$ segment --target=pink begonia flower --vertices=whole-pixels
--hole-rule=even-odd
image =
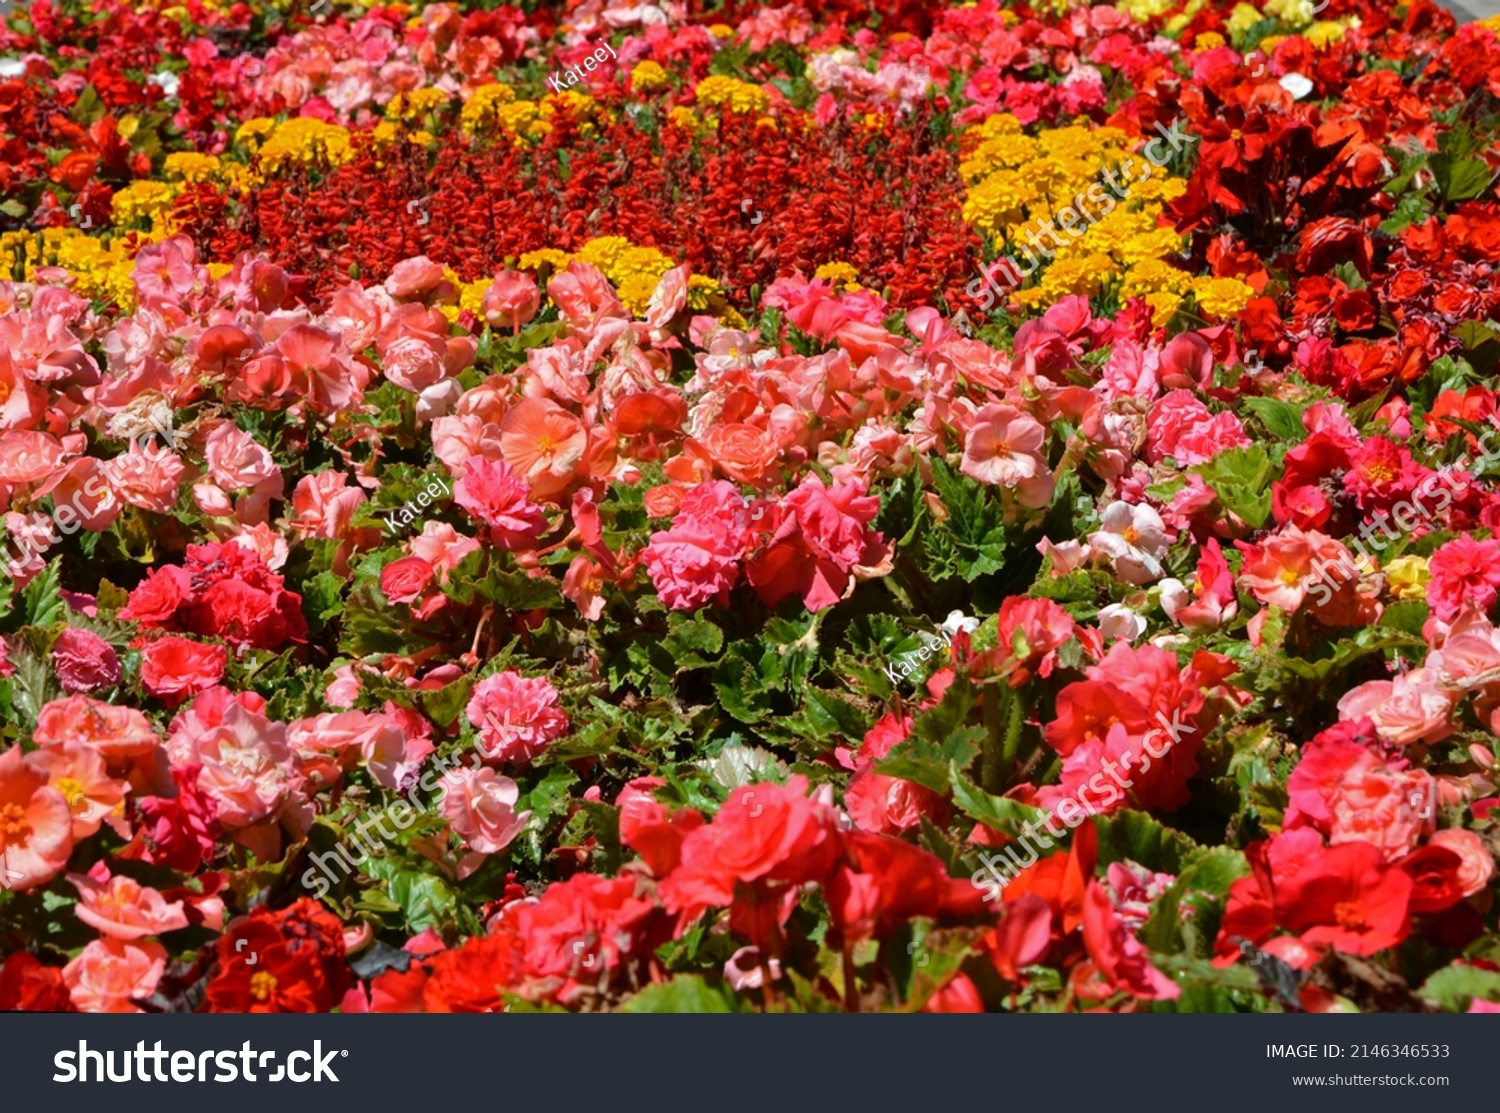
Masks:
[[[1500,595],[1500,542],[1492,538],[1480,542],[1463,535],[1437,547],[1429,561],[1428,568],[1431,578],[1427,588],[1427,596],[1433,615],[1443,622],[1452,621],[1467,603],[1487,613]]]
[[[125,941],[113,937],[91,941],[79,955],[63,968],[63,978],[75,1006],[82,1012],[99,1013],[132,1013],[144,1011],[132,1002],[150,997],[165,971],[167,953],[160,943]]]
[[[1494,860],[1483,840],[1474,832],[1459,828],[1445,828],[1432,835],[1428,843],[1454,852],[1462,862],[1458,877],[1465,897],[1472,896],[1487,888],[1496,871]]]
[[[1123,501],[1114,501],[1101,514],[1101,529],[1089,535],[1088,544],[1093,554],[1107,557],[1117,575],[1126,582],[1137,585],[1144,585],[1160,578],[1164,570],[1159,559],[1170,547],[1173,540],[1159,514],[1147,504],[1132,505]]]
[[[270,720],[236,702],[228,705],[219,724],[193,739],[193,759],[202,764],[196,785],[214,801],[220,822],[231,828],[246,827],[277,815],[292,789],[291,758],[285,724]]]
[[[719,480],[697,485],[685,495],[670,528],[653,534],[642,556],[653,585],[664,604],[675,610],[693,610],[715,601],[726,601],[728,591],[737,581],[748,537],[749,513],[745,501],[731,482]]]
[[[180,929],[189,925],[181,901],[168,902],[158,890],[143,886],[131,878],[120,875],[110,876],[107,866],[101,863],[88,875],[69,873],[66,878],[79,891],[81,899],[74,909],[78,918],[110,938],[129,941]]]
[[[63,794],[72,814],[72,834],[75,841],[95,834],[107,817],[117,829],[126,830],[124,819],[116,816],[129,788],[129,783],[109,776],[104,755],[97,749],[81,741],[67,741],[46,745],[26,756],[26,765],[46,775],[48,785]]]
[[[1201,400],[1187,390],[1174,390],[1152,405],[1147,422],[1147,440],[1144,456],[1150,464],[1158,464],[1166,457],[1171,457],[1180,469],[1206,462],[1225,449],[1236,447],[1247,447],[1252,443],[1235,414],[1225,411],[1214,416]]]
[[[961,472],[979,482],[1015,489],[1021,505],[1034,509],[1046,506],[1051,500],[1056,481],[1042,452],[1048,432],[1034,417],[1007,404],[993,403],[980,408],[966,437]]]
[[[480,458],[467,460],[461,477],[454,484],[454,501],[490,527],[492,538],[501,549],[529,549],[546,528],[546,520],[540,507],[530,501],[528,484],[504,462],[494,462]]]
[[[471,849],[483,855],[495,854],[503,850],[523,831],[532,812],[514,810],[520,795],[516,782],[486,766],[476,770],[461,768],[447,772],[441,782],[444,789],[441,805],[442,813]]]
[[[1436,742],[1452,734],[1455,728],[1450,718],[1455,700],[1451,694],[1440,691],[1436,685],[1437,677],[1426,668],[1418,668],[1389,680],[1370,681],[1346,692],[1337,703],[1342,720],[1355,720],[1368,716],[1382,737],[1397,745],[1407,745],[1418,742]]]
[[[479,550],[481,544],[473,538],[458,533],[451,525],[441,522],[429,521],[424,524],[422,533],[412,538],[408,545],[412,554],[425,560],[436,569],[440,583],[446,583],[450,575],[468,554]]]
[[[529,322],[539,310],[541,302],[540,292],[533,277],[523,272],[505,270],[495,276],[482,299],[483,316],[491,328],[509,327],[513,333],[518,333],[521,326]]]
[[[8,888],[26,890],[44,884],[63,869],[73,848],[73,813],[63,793],[47,784],[47,777],[24,761],[21,746],[17,743],[0,755],[0,870],[5,870]]]
[[[51,656],[52,665],[64,690],[70,692],[89,692],[102,688],[113,687],[121,679],[121,665],[114,649],[94,632],[80,627],[70,627],[61,633],[53,644]]]
[[[569,727],[568,717],[558,705],[558,691],[544,678],[525,678],[513,669],[482,679],[473,689],[466,711],[469,720],[479,733],[478,747],[488,760],[527,764],[547,748],[551,742],[566,733]]]

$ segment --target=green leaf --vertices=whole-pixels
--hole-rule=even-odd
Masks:
[[[33,579],[22,592],[21,600],[25,620],[24,625],[46,628],[64,619],[68,609],[61,593],[61,558],[57,558],[48,564],[44,572]]]
[[[458,896],[442,877],[421,868],[413,869],[394,856],[370,855],[361,865],[361,871],[376,879],[385,882],[388,895],[401,909],[409,930],[413,933],[419,933],[429,928],[438,928],[455,918]]]
[[[723,630],[716,624],[706,619],[695,619],[686,617],[674,611],[669,619],[669,632],[662,642],[663,647],[676,659],[680,670],[711,666],[722,651],[724,640]]]
[[[1263,446],[1256,444],[1248,447],[1232,448],[1219,453],[1211,460],[1190,470],[1204,477],[1205,482],[1215,490],[1221,503],[1251,526],[1257,528],[1264,526],[1271,514],[1271,487],[1278,470]]]
[[[1177,874],[1188,856],[1199,848],[1188,836],[1162,824],[1146,813],[1127,809],[1095,819],[1099,834],[1099,864],[1104,865],[1123,860],[1132,861],[1158,872]]]
[[[1442,195],[1447,201],[1461,201],[1477,197],[1489,187],[1492,177],[1487,163],[1482,159],[1468,156],[1460,157],[1441,152],[1430,156],[1429,164]]]
[[[1195,850],[1187,859],[1176,880],[1158,900],[1150,918],[1142,933],[1142,938],[1152,950],[1165,953],[1184,950],[1204,958],[1211,948],[1222,911],[1222,903],[1234,881],[1248,874],[1249,867],[1242,852],[1226,847],[1212,847]],[[1181,912],[1185,904],[1191,911],[1185,921]],[[1180,945],[1178,937],[1192,936]]]
[[[702,975],[686,974],[676,977],[668,982],[649,986],[622,1004],[617,1011],[629,1014],[691,1013],[727,1014],[751,1011],[726,984],[711,985]]]
[[[1300,443],[1306,436],[1302,418],[1302,408],[1278,399],[1260,397],[1242,398],[1242,405],[1257,416],[1274,438],[1289,444]]]
[[[342,610],[342,593],[348,582],[346,578],[329,571],[323,571],[302,584],[302,607],[310,628],[314,633],[326,628],[329,619],[337,617]]]
[[[1472,966],[1454,964],[1436,972],[1427,979],[1418,992],[1421,997],[1437,1004],[1447,1011],[1465,1012],[1473,1000],[1478,999],[1500,1004],[1500,973]]]
[[[999,570],[1003,565],[1006,546],[1002,505],[986,487],[952,469],[940,457],[933,460],[933,485],[949,515],[946,521],[933,524],[924,542],[952,562],[953,571],[933,575],[933,580],[941,580],[955,574],[969,581]]]
[[[1021,837],[1023,825],[1031,824],[1034,832],[1050,815],[1047,809],[1026,805],[1014,800],[990,795],[963,777],[956,763],[949,767],[949,782],[955,802],[965,814],[989,827],[1014,837]]]

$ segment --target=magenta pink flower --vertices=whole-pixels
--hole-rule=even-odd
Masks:
[[[528,485],[505,462],[473,457],[466,461],[463,475],[454,485],[454,499],[474,516],[490,526],[495,543],[504,550],[528,549],[547,527],[541,508],[530,501]]]
[[[549,744],[569,729],[569,719],[558,705],[558,692],[546,679],[527,678],[512,669],[480,681],[473,690],[466,711],[469,721],[479,730],[479,750],[490,760],[520,764],[528,763],[540,754]]]

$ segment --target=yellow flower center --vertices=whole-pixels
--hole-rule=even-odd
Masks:
[[[85,801],[85,792],[83,786],[79,781],[69,777],[62,777],[52,786],[63,794],[71,809],[76,811]]]
[[[8,803],[0,806],[0,835],[5,836],[6,841],[17,840],[30,833],[30,827],[25,818],[25,811],[22,806],[14,803]]]
[[[253,974],[250,980],[249,992],[254,999],[264,1002],[270,998],[277,984],[276,977],[268,972],[263,971]]]

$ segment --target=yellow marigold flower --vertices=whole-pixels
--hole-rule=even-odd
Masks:
[[[1342,24],[1332,21],[1318,21],[1301,33],[1303,37],[1317,49],[1324,49],[1331,44],[1342,40],[1345,36],[1345,29]]]
[[[463,309],[458,305],[445,304],[434,307],[451,323],[455,323]]]
[[[1282,35],[1276,35],[1263,38],[1258,45],[1258,49],[1264,53],[1269,57],[1275,49],[1278,44],[1286,40],[1290,36]]]
[[[1126,12],[1138,23],[1145,23],[1166,13],[1175,5],[1175,0],[1122,0],[1116,7]]]
[[[1424,600],[1427,596],[1427,585],[1431,578],[1428,560],[1423,556],[1409,555],[1393,559],[1386,568],[1386,588],[1394,598],[1402,600]]]
[[[964,139],[981,142],[1010,134],[1021,134],[1023,126],[1017,117],[1008,113],[998,113],[988,117],[981,123],[965,132]]]
[[[123,138],[128,140],[133,137],[139,128],[140,122],[138,117],[134,115],[128,115],[121,118],[117,126],[118,134]]]
[[[1240,279],[1204,277],[1194,280],[1193,293],[1200,309],[1208,316],[1220,319],[1227,319],[1240,311],[1254,295],[1254,290]]]
[[[473,134],[485,126],[495,121],[497,108],[501,105],[510,103],[516,100],[513,89],[508,85],[498,82],[485,85],[474,91],[464,104],[460,113],[460,127],[466,133]]]
[[[1132,197],[1145,201],[1170,202],[1186,193],[1187,185],[1186,179],[1154,174],[1150,178],[1138,183],[1132,191]]]
[[[1037,156],[1039,145],[1036,140],[1019,133],[1013,133],[994,137],[981,143],[960,166],[960,175],[968,182],[979,180],[998,170],[1005,169],[1014,170],[1027,164]]]
[[[726,327],[736,329],[743,329],[748,327],[748,322],[735,308],[729,307],[719,317],[720,322]]]
[[[179,178],[191,184],[213,180],[220,170],[220,160],[214,156],[185,151],[169,154],[164,161],[163,172],[167,178]]]
[[[590,239],[576,254],[576,258],[593,266],[608,275],[613,271],[624,253],[632,248],[628,239],[618,236],[607,236]]]
[[[858,280],[858,270],[852,265],[845,262],[836,261],[823,264],[817,268],[814,274],[814,279],[828,279],[835,287],[842,286],[847,290],[859,289]]]
[[[255,146],[276,129],[276,121],[268,118],[254,118],[241,125],[235,133],[235,142],[239,144],[247,144]]]
[[[721,23],[716,23],[709,26],[709,33],[716,38],[723,39],[732,38],[734,35],[734,30],[731,26]]]
[[[521,100],[499,105],[494,112],[501,128],[514,145],[520,146],[529,141],[540,141],[553,129],[550,120],[556,111],[551,104]]]
[[[439,88],[429,86],[404,94],[398,93],[387,107],[385,114],[387,119],[407,120],[433,112],[447,104],[450,98],[448,94]]]
[[[1183,299],[1177,294],[1165,291],[1145,295],[1145,301],[1153,309],[1153,327],[1164,328],[1169,324],[1177,312]]]
[[[1162,292],[1180,293],[1185,290],[1190,277],[1182,270],[1156,258],[1150,258],[1134,265],[1125,274],[1120,291],[1122,298],[1130,298]]]
[[[491,283],[491,278],[484,278],[471,283],[465,283],[454,280],[460,291],[458,306],[460,310],[468,310],[478,315],[482,314],[484,295]]]
[[[518,269],[536,271],[549,266],[554,272],[564,270],[572,260],[574,256],[560,250],[549,248],[545,248],[523,254],[517,262]]]
[[[636,247],[632,246],[619,253],[615,261],[611,278],[616,276],[645,275],[658,278],[674,265],[674,261],[654,247]]]
[[[616,284],[616,292],[622,304],[636,316],[643,316],[659,283],[659,276],[638,273],[626,276]]]
[[[378,150],[382,150],[398,140],[400,136],[400,131],[397,125],[385,119],[376,125],[369,134],[369,142]]]
[[[1500,15],[1495,15],[1481,21],[1479,21],[1479,26],[1484,27],[1500,35]]]
[[[1234,6],[1229,17],[1226,21],[1226,28],[1234,35],[1242,34],[1261,21],[1263,17],[1260,11],[1250,4],[1242,1]]]
[[[668,117],[669,124],[700,136],[710,133],[712,129],[691,109],[684,106],[677,106],[670,110]]]
[[[715,280],[707,276],[694,274],[689,276],[687,286],[687,299],[689,308],[700,311],[708,309],[709,298],[720,296],[724,293],[722,286]]]
[[[308,164],[323,160],[334,166],[346,163],[355,157],[348,129],[309,117],[299,117],[280,124],[261,147],[256,157],[256,167],[265,172],[275,173],[292,160]]]
[[[713,75],[702,80],[695,89],[696,100],[701,104],[713,107],[727,105],[735,114],[764,113],[770,106],[770,95],[761,87],[729,76]]]
[[[989,176],[971,189],[963,210],[963,219],[982,233],[993,235],[1003,226],[1017,224],[1024,220],[1024,207],[1036,198],[1036,185],[1019,171],[1000,171]]]
[[[216,281],[233,271],[233,265],[226,263],[208,263],[206,266],[211,278]]]
[[[155,221],[164,220],[170,210],[178,189],[168,183],[139,180],[114,193],[112,201],[113,222],[117,225],[127,225],[141,219]]]
[[[1211,32],[1202,32],[1195,36],[1193,46],[1196,51],[1206,51],[1226,45],[1226,41],[1221,34]]]
[[[664,87],[669,84],[669,74],[660,64],[648,59],[640,62],[631,70],[630,83],[633,91],[645,92]]]
[[[1283,23],[1294,26],[1306,26],[1313,21],[1315,14],[1313,0],[1266,0],[1263,11],[1267,14],[1277,16]]]

